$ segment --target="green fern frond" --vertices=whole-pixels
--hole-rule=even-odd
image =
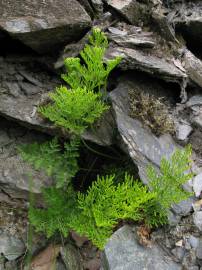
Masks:
[[[40,144],[36,143],[25,145],[23,145],[18,148],[21,155],[23,159],[32,165],[37,170],[43,170],[49,176],[53,177],[56,182],[56,187],[58,188],[62,187],[71,183],[71,179],[75,176],[79,168],[77,163],[77,159],[79,155],[78,151],[79,147],[79,140],[77,139],[72,140],[69,144],[65,143],[64,147],[65,149],[64,153],[61,153],[61,149],[57,139],[56,138],[51,141]]]
[[[74,133],[79,135],[83,133],[86,128],[100,118],[104,111],[106,111],[109,107],[100,100],[100,93],[94,93],[89,90],[80,88],[69,90],[65,87],[61,87],[57,88],[55,93],[51,93],[50,96],[54,103],[43,107],[39,107],[39,112],[44,116],[53,122],[58,126],[62,127]]]

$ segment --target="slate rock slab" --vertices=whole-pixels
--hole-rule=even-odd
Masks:
[[[18,39],[28,46],[40,53],[54,50],[59,45],[61,46],[82,36],[91,24],[91,19],[82,6],[75,0],[58,0],[54,1],[48,0],[25,0],[27,1],[13,0],[9,1],[5,0],[0,0],[0,29],[7,32],[13,37]]]
[[[143,71],[150,74],[154,76],[162,79],[166,81],[175,82],[180,83],[187,78],[187,74],[175,66],[174,63],[166,61],[165,59],[159,58],[157,56],[150,54],[137,50],[129,48],[115,47],[111,48],[110,47],[108,51],[107,50],[106,59],[110,59],[115,57],[117,56],[121,56],[122,60],[120,64],[119,65],[120,68],[124,70],[138,70]]]
[[[35,58],[28,56],[23,57],[21,56],[12,56],[10,57],[0,58],[0,115],[14,120],[28,127],[47,133],[64,137],[68,137],[69,136],[68,132],[56,127],[48,121],[43,119],[37,112],[38,106],[48,101],[48,93],[55,90],[56,87],[66,83],[58,79],[61,78],[53,73],[48,71],[38,62],[37,57]],[[112,115],[109,110],[102,119],[92,131],[87,131],[83,134],[83,138],[92,141],[101,145],[112,145],[114,128],[113,130],[114,123]]]
[[[43,172],[33,170],[31,166],[22,160],[19,154],[18,155],[17,147],[21,144],[37,142],[41,142],[46,141],[47,137],[36,132],[17,126],[13,123],[9,123],[1,118],[0,119],[0,189],[13,198],[27,198],[30,187],[32,192],[37,193],[41,193],[41,187],[48,186],[53,184],[52,179],[45,176]]]
[[[102,258],[102,266],[104,270],[157,270],[161,269],[166,270],[180,270],[181,266],[176,263],[166,254],[163,251],[157,244],[153,244],[151,248],[146,248],[140,245],[137,240],[134,232],[135,228],[128,225],[127,224],[114,233],[106,245],[104,251]]]

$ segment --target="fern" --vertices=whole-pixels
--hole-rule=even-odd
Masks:
[[[88,190],[86,195],[79,193],[78,198],[78,206],[81,211],[81,215],[79,219],[74,219],[72,223],[73,229],[82,235],[86,235],[95,245],[102,249],[107,240],[111,234],[115,226],[118,224],[119,220],[128,219],[139,221],[143,219],[142,210],[144,209],[144,205],[155,198],[155,194],[148,191],[148,188],[137,181],[134,181],[133,177],[126,174],[125,177],[125,181],[121,184],[115,185],[114,182],[115,176],[113,175],[102,177],[98,176],[97,181],[93,182],[92,186]]]
[[[167,223],[167,217],[168,211],[172,205],[172,204],[177,203],[190,197],[190,192],[183,190],[182,185],[193,177],[193,173],[190,172],[191,168],[191,157],[192,151],[191,146],[187,146],[184,150],[177,149],[173,154],[170,160],[165,159],[167,158],[162,158],[160,165],[160,172],[150,165],[147,170],[147,175],[149,180],[150,180],[149,184],[153,192],[155,192],[157,196],[156,198],[156,202],[154,205],[150,205],[147,212],[151,212],[150,217],[147,221],[153,226],[157,226],[161,224]]]
[[[71,131],[72,132],[79,135],[84,132],[85,129],[95,121],[100,118],[104,111],[106,111],[109,107],[103,103],[100,99],[100,93],[95,93],[85,88],[80,88],[69,90],[65,87],[61,87],[57,88],[55,93],[51,93],[50,96],[54,103],[43,107],[39,107],[39,112],[44,116],[49,119],[57,125]]]
[[[31,223],[35,227],[37,232],[44,232],[48,238],[52,236],[57,232],[61,233],[66,237],[71,229],[70,222],[73,217],[78,216],[76,213],[76,195],[70,186],[67,192],[62,189],[58,189],[54,187],[50,187],[52,188],[47,188],[43,190],[43,194],[44,200],[46,204],[46,209],[34,208],[32,205],[29,209],[29,219]]]
[[[79,146],[79,142],[76,138],[69,143],[65,143],[64,148],[64,152],[62,155],[61,151],[60,146],[57,139],[53,139],[52,141],[41,144],[36,143],[25,145],[19,146],[19,151],[23,159],[33,165],[36,170],[44,170],[47,176],[52,176],[56,181],[56,187],[59,188],[69,184],[77,172],[79,168],[77,163],[77,159],[79,155],[78,150]]]
[[[89,38],[89,42],[81,52],[80,54],[83,61],[84,65],[81,64],[80,58],[67,58],[65,61],[65,66],[68,73],[62,75],[62,78],[69,84],[72,89],[79,88],[85,88],[85,87],[89,90],[93,91],[97,89],[100,90],[102,86],[106,87],[108,77],[111,71],[120,63],[121,59],[119,56],[114,59],[108,60],[105,64],[103,59],[107,48],[108,48],[108,42],[106,37],[104,33],[98,28],[93,28],[92,34]]]

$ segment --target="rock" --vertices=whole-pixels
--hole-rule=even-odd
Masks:
[[[132,24],[137,24],[141,20],[145,18],[141,15],[147,13],[147,6],[142,4],[135,0],[123,0],[125,1],[119,0],[104,0],[108,5],[114,9],[120,14],[127,20]]]
[[[190,198],[186,200],[184,200],[177,204],[174,204],[172,207],[172,209],[177,215],[184,216],[188,215],[191,211],[192,210],[192,206],[195,200],[192,196],[191,198]]]
[[[192,235],[191,235],[188,240],[190,244],[192,247],[193,248],[197,249],[196,248],[198,247],[199,243],[199,239]]]
[[[124,70],[140,70],[148,73],[159,78],[161,78],[166,81],[175,82],[180,83],[181,84],[187,77],[186,73],[181,70],[174,65],[174,63],[169,62],[164,59],[158,57],[144,52],[129,48],[115,47],[113,48],[109,48],[106,55],[106,59],[110,59],[116,57],[116,56],[120,56],[122,57],[122,61],[120,62],[119,67]]]
[[[177,132],[176,136],[178,140],[182,141],[186,141],[191,133],[193,129],[190,124],[191,123],[189,123],[185,121],[180,121],[177,125]]]
[[[147,48],[153,48],[155,44],[155,40],[150,36],[147,35],[147,33],[142,33],[138,34],[122,35],[112,34],[108,34],[108,38],[119,46],[127,48],[134,48],[138,47]]]
[[[7,234],[0,230],[0,253],[4,255],[4,257],[8,260],[14,260],[21,256],[25,251],[25,246],[23,242],[19,239],[10,235]]]
[[[197,258],[202,260],[202,238],[199,242],[198,246],[196,250],[196,254]]]
[[[6,120],[0,119],[1,126],[0,129],[0,181],[1,189],[14,198],[27,198],[31,185],[32,192],[37,193],[41,193],[41,187],[51,185],[53,181],[41,172],[33,170],[31,166],[22,160],[16,149],[20,144],[36,142],[43,142],[47,137],[36,132],[27,130],[27,129],[19,127],[12,123],[6,123]],[[31,173],[31,181],[29,175]]]
[[[36,129],[49,134],[65,137],[69,136],[68,132],[65,132],[61,129],[56,127],[48,121],[43,119],[37,112],[37,107],[43,103],[48,102],[48,94],[51,90],[53,91],[61,82],[58,77],[39,65],[37,58],[33,59],[32,57],[23,57],[19,56],[15,58],[2,58],[0,62],[0,68],[1,72],[0,77],[0,114],[8,118],[10,118],[30,128]],[[83,139],[91,140],[96,143],[103,145],[108,145],[112,144],[114,129],[113,131],[114,122],[110,109],[97,125],[96,130],[90,132],[86,131],[83,135]]]
[[[69,270],[82,270],[81,261],[81,256],[79,252],[74,246],[70,244],[66,244],[65,246],[60,248],[60,252],[63,260],[66,266],[66,269]]]
[[[191,3],[193,2],[185,1],[187,2],[182,5],[176,5],[170,15],[172,19],[173,23],[176,27],[176,29],[182,33],[185,38],[193,44],[194,43],[198,44],[198,46],[201,46],[202,42],[202,5],[201,1],[196,1],[196,3]]]
[[[140,177],[144,183],[148,182],[146,175],[146,169],[149,163],[156,167],[159,167],[161,159],[164,156],[168,158],[173,152],[177,146],[169,134],[166,134],[159,137],[154,136],[148,128],[146,127],[139,121],[128,116],[129,112],[129,106],[128,93],[129,89],[135,89],[137,86],[136,81],[129,80],[125,80],[120,83],[115,90],[110,93],[110,97],[115,114],[116,118],[117,125],[122,141],[123,150],[127,152],[139,169],[139,173]]]
[[[174,270],[181,269],[180,265],[172,261],[163,251],[157,244],[153,244],[151,248],[146,248],[140,245],[138,242],[131,226],[125,225],[114,233],[106,245],[103,253],[102,260],[102,266],[104,270],[138,270],[142,269],[149,270],[157,270],[161,269],[168,270]]]
[[[172,251],[171,251],[174,256],[176,257],[179,262],[182,261],[183,258],[185,254],[185,252],[184,248],[180,247],[175,247],[177,248],[172,249]]]
[[[7,1],[1,0],[0,3],[1,8],[0,13],[1,18],[0,23],[0,29],[7,32],[13,37],[18,39],[26,45],[40,53],[54,50],[57,48],[62,46],[71,41],[78,39],[91,25],[91,19],[80,4],[74,0],[63,0],[53,1],[49,0],[39,1],[33,1],[29,0],[20,4],[13,0],[9,2]]]
[[[199,59],[193,54],[188,50],[186,48],[183,53],[184,66],[190,79],[194,82],[201,87],[202,87],[202,61]],[[201,18],[202,20],[202,17]]]
[[[198,174],[198,175],[194,177],[193,182],[193,189],[195,193],[196,197],[199,197],[202,191],[202,173]]]
[[[102,15],[103,13],[103,7],[104,9],[102,0],[91,0],[91,3],[96,14],[98,15]]]
[[[198,211],[193,214],[193,219],[194,223],[199,230],[202,231],[202,211]]]

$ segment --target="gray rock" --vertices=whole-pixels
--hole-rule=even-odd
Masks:
[[[143,5],[138,2],[139,1],[133,0],[123,0],[125,1],[119,0],[104,0],[108,5],[114,9],[119,13],[132,24],[137,24],[141,18],[141,15],[145,13],[146,13],[147,7],[146,5]],[[143,18],[144,20],[144,15]]]
[[[199,230],[202,231],[202,211],[198,211],[193,214],[193,219],[194,223]]]
[[[174,204],[172,207],[172,209],[177,215],[184,216],[188,215],[191,211],[192,210],[192,206],[195,200],[192,196],[191,198],[190,198],[186,200],[184,200],[177,204]]]
[[[106,55],[106,59],[110,58],[109,59],[113,58],[117,56],[121,56],[122,60],[120,64],[119,65],[120,68],[124,70],[140,70],[148,73],[152,75],[163,79],[163,80],[180,83],[181,84],[187,77],[186,73],[181,70],[174,65],[174,63],[169,62],[164,59],[158,57],[144,52],[129,48],[114,47],[109,49]]]
[[[199,243],[199,239],[192,235],[191,235],[188,240],[191,246],[196,249],[198,247]]]
[[[179,123],[178,122],[176,136],[178,140],[182,141],[186,141],[191,133],[193,129],[189,123],[184,121]]]
[[[7,234],[2,231],[0,231],[0,253],[3,254],[6,259],[10,260],[14,260],[21,256],[24,252],[25,250],[25,246],[23,242],[19,239],[18,239],[13,236]]]
[[[168,270],[176,270],[181,269],[180,265],[172,261],[163,251],[157,244],[153,244],[151,248],[146,248],[142,246],[138,243],[134,233],[132,227],[125,225],[114,233],[106,245],[104,251],[102,258],[102,266],[104,270],[143,270],[141,269],[150,270],[157,270],[161,269]]]
[[[185,254],[185,249],[181,247],[177,247],[173,249],[171,250],[173,251],[171,251],[174,256],[176,257],[179,262],[182,261],[183,258]]]
[[[128,116],[129,108],[128,93],[129,89],[134,89],[137,87],[135,82],[127,80],[120,83],[116,89],[110,93],[110,97],[115,114],[116,118],[117,125],[123,144],[123,148],[125,152],[127,152],[134,162],[138,167],[140,176],[143,182],[147,184],[146,168],[150,162],[155,166],[158,167],[163,156],[169,158],[177,146],[169,134],[163,135],[158,138],[152,134],[150,130],[147,128],[139,121]]]
[[[198,259],[202,259],[202,239],[201,241],[200,239],[199,244],[196,250],[196,255]]]
[[[195,193],[196,197],[199,197],[202,191],[202,173],[200,173],[194,177],[193,182],[193,189]]]
[[[187,71],[187,74],[189,74],[189,78],[193,81],[198,85],[201,87],[202,87],[202,61],[199,59],[188,50],[185,50],[184,53],[183,57],[185,65],[184,66]],[[201,20],[201,24],[202,26],[202,22]],[[201,19],[202,21],[202,16]]]
[[[187,107],[190,107],[198,105],[202,105],[202,95],[195,95],[191,97],[186,104]]]
[[[63,260],[66,266],[66,269],[69,270],[81,270],[83,269],[81,265],[81,256],[79,252],[73,245],[69,244],[68,244],[63,247],[61,247],[60,252]]]
[[[0,114],[8,118],[10,118],[28,127],[39,130],[52,135],[56,135],[65,137],[69,136],[68,132],[56,127],[48,121],[43,119],[37,112],[37,107],[43,103],[48,102],[48,93],[59,85],[61,85],[61,81],[56,76],[39,66],[38,59],[30,57],[23,57],[20,56],[15,58],[3,58],[0,62],[0,68],[1,72],[0,77]],[[114,123],[111,111],[108,111],[94,130],[87,131],[83,134],[83,138],[102,145],[108,145],[112,144],[114,129],[113,130]]]
[[[45,136],[33,131],[30,131],[24,128],[17,126],[12,123],[7,123],[2,119],[0,119],[1,126],[0,131],[0,183],[1,189],[5,191],[10,196],[14,198],[27,198],[30,187],[33,193],[41,193],[41,187],[51,185],[53,181],[41,172],[33,170],[32,167],[22,160],[16,148],[21,144],[27,143],[38,142],[43,142],[46,138]],[[28,175],[31,174],[31,177]]]
[[[177,4],[171,13],[170,16],[172,18],[172,22],[176,25],[177,30],[179,30],[187,40],[191,40],[193,44],[195,41],[196,43],[201,45],[202,43],[202,5],[201,1],[196,1],[196,4],[195,2],[185,1],[183,5]]]
[[[108,36],[109,40],[113,41],[114,42],[119,46],[127,48],[134,48],[138,47],[147,48],[153,48],[155,44],[155,42],[154,38],[143,33],[141,35],[141,33],[139,34],[123,35],[109,34]]]
[[[0,13],[1,19],[0,24],[0,28],[30,47],[40,53],[49,51],[76,39],[82,35],[91,26],[91,20],[90,18],[82,6],[76,0],[61,0],[55,1],[47,0],[41,1],[33,0],[35,1],[28,0],[23,2],[15,1],[7,1],[1,0],[0,3],[1,8]]]
[[[95,12],[97,15],[101,15],[103,12],[103,4],[102,0],[91,0],[91,3]]]

